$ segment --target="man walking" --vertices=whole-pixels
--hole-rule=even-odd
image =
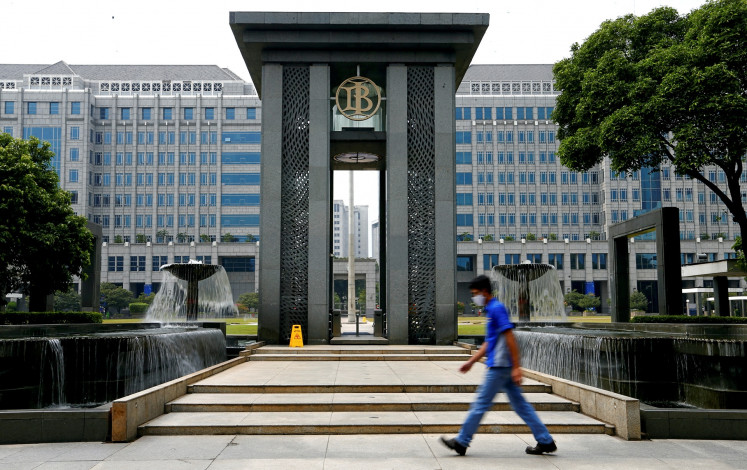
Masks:
[[[514,325],[510,322],[507,308],[492,295],[492,287],[490,279],[482,274],[472,280],[469,287],[472,293],[472,301],[480,307],[485,306],[484,310],[487,317],[486,335],[483,344],[476,354],[460,367],[460,372],[467,373],[475,363],[485,356],[487,369],[484,381],[478,389],[476,400],[472,403],[467,417],[458,435],[454,438],[441,437],[442,444],[464,456],[485,412],[492,408],[494,395],[502,391],[507,394],[511,407],[529,427],[538,443],[535,447],[528,446],[525,453],[537,455],[553,452],[557,449],[556,445],[546,427],[540,420],[532,406],[523,397],[520,387],[522,377],[519,361],[519,350],[512,330]]]

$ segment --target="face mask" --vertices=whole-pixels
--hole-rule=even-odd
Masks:
[[[481,307],[485,305],[485,296],[481,294],[472,297],[471,299],[474,304]]]

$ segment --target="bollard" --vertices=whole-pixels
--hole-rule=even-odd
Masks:
[[[337,309],[332,309],[332,337],[341,337],[341,310]]]

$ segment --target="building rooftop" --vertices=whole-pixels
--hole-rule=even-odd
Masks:
[[[75,75],[88,80],[216,80],[244,81],[229,69],[219,67],[215,65],[70,65],[61,61],[54,64],[0,64],[0,79],[22,79],[24,75]]]
[[[506,65],[490,64],[474,64],[469,66],[463,80],[466,81],[526,81],[530,80],[537,81],[553,81],[552,69],[554,64],[510,64]]]

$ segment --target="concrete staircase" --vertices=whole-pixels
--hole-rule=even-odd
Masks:
[[[187,394],[167,404],[163,415],[141,426],[138,431],[143,435],[228,434],[338,434],[457,433],[483,375],[482,366],[478,364],[467,375],[458,372],[459,361],[466,361],[469,351],[459,347],[385,346],[308,346],[303,348],[267,347],[256,349],[247,362],[190,386]],[[613,433],[615,428],[579,413],[579,404],[551,394],[550,386],[526,379],[522,387],[526,395],[552,433]],[[500,393],[496,398],[493,410],[485,415],[479,432],[496,433],[528,433],[528,428],[510,408],[505,395]]]

